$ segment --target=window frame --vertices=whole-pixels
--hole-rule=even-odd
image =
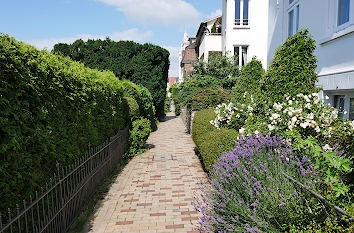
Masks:
[[[241,44],[243,45],[236,44],[238,45],[233,45],[234,49],[234,55],[236,55],[236,49],[238,52],[238,61],[239,67],[240,69],[248,63],[249,59],[249,45]],[[246,55],[244,58],[243,54],[244,56],[243,50],[245,49],[246,51]],[[245,57],[245,61],[244,59]]]
[[[288,37],[295,35],[300,29],[300,5],[299,0],[292,0],[292,2],[290,2],[291,0],[288,1],[287,16],[287,31]],[[292,29],[292,33],[290,36],[290,14],[293,10],[292,26],[291,24]]]
[[[248,4],[247,9],[248,10],[247,15],[247,19],[244,19],[244,12],[245,6],[244,4],[245,0],[239,0],[234,0],[235,5],[234,10],[234,26],[238,28],[249,28],[250,24],[250,4],[251,0],[247,0]],[[236,8],[237,4],[238,1],[239,1],[240,4],[238,8],[239,8],[239,14],[240,18],[238,19],[236,18],[237,12]]]
[[[340,25],[338,25],[339,17],[339,0],[336,0],[334,8],[335,8],[334,14],[335,18],[334,20],[335,32],[337,32],[345,29],[349,27],[354,24],[354,0],[349,0],[349,20],[346,22]]]

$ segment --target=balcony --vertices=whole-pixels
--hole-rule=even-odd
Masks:
[[[201,38],[198,51],[199,51],[199,57],[200,59],[203,54],[206,59],[208,59],[208,55],[210,51],[222,51],[222,34],[220,33],[216,33],[204,32],[202,38]]]

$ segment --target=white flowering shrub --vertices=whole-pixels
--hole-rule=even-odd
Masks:
[[[279,133],[286,140],[293,145],[294,150],[307,154],[319,165],[318,168],[322,173],[326,184],[331,187],[331,191],[335,192],[334,196],[344,195],[349,191],[348,187],[341,181],[340,174],[348,174],[351,170],[352,162],[348,159],[344,158],[340,153],[346,145],[353,144],[354,128],[354,121],[349,121],[338,117],[338,110],[326,104],[324,100],[321,100],[318,93],[313,93],[308,95],[300,94],[293,97],[286,96],[284,102],[280,103],[276,103],[269,109],[265,115],[259,116],[254,112],[255,104],[252,95],[249,99],[245,94],[243,103],[232,103],[219,105],[216,110],[217,118],[210,122],[218,128],[223,127],[234,128],[238,130],[241,135],[245,135],[258,134],[266,131],[274,135]]]
[[[227,104],[225,103],[217,106],[215,112],[218,116],[213,120],[209,122],[219,129],[223,127],[228,128],[239,130],[246,123],[248,118],[254,114],[255,105],[253,96],[251,94],[248,98],[246,91],[243,97],[244,97],[244,103],[233,103],[231,102]]]
[[[338,117],[338,110],[326,104],[324,100],[320,100],[319,93],[313,93],[309,95],[300,94],[291,98],[286,96],[286,102],[280,103],[274,103],[273,107],[267,114],[267,126],[270,131],[287,132],[295,130],[299,131],[302,136],[313,136],[317,137],[322,134],[326,138],[330,138],[334,132],[334,127]],[[344,122],[342,126],[345,134],[350,136],[354,131],[354,121],[349,123],[349,122]]]

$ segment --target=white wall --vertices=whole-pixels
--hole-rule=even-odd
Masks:
[[[322,87],[325,95],[329,95],[332,104],[335,95],[345,95],[345,108],[349,113],[349,104],[350,98],[354,98],[354,0],[351,0],[352,12],[351,10],[352,25],[342,30],[337,27],[337,0],[296,0],[300,6],[299,28],[307,28],[315,40],[317,46],[315,53],[318,61],[316,70],[319,76],[318,86]],[[268,25],[269,29],[268,40],[268,60],[272,59],[274,55],[275,49],[283,44],[288,36],[288,0],[279,0],[277,5],[275,0],[270,0],[269,5],[269,14]],[[347,114],[343,117],[347,118],[349,114]]]
[[[234,55],[234,45],[248,45],[248,61],[250,61],[253,56],[257,56],[257,59],[261,60],[264,67],[267,67],[268,63],[267,55],[267,48],[268,42],[267,38],[268,34],[268,0],[249,0],[249,27],[243,26],[237,26],[234,24],[235,18],[235,0],[229,0],[227,1],[223,0],[223,26],[225,20],[225,28],[223,28],[223,34],[225,35],[225,39],[223,49],[223,53],[229,53],[229,55]]]
[[[339,37],[343,32],[336,32],[336,27],[335,0],[298,0],[300,7],[300,28],[305,28],[309,29],[310,33],[316,41],[317,49],[316,47],[315,54],[318,60],[318,66],[316,70],[320,77],[340,72],[350,71],[354,69],[354,34],[352,33]],[[271,1],[269,6],[270,12],[269,23],[268,48],[268,59],[272,59],[276,48],[282,45],[286,40],[288,33],[288,0],[284,1],[279,1],[279,6],[277,7],[275,1]],[[354,32],[354,27],[348,30]],[[334,37],[339,36],[338,39]]]
[[[205,35],[203,35],[201,41],[199,48],[199,52],[198,57],[199,59],[204,55],[205,58],[205,50],[206,44]]]
[[[220,35],[204,35],[202,39],[201,43],[199,47],[199,58],[201,58],[204,53],[204,61],[206,61],[208,60],[209,52],[212,51],[222,51],[222,36]]]

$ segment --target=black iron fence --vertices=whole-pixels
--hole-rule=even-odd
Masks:
[[[75,163],[70,166],[64,167],[60,167],[58,163],[56,173],[40,191],[35,193],[35,196],[29,198],[29,202],[24,201],[18,206],[15,211],[9,209],[6,215],[0,213],[0,233],[24,232],[43,233],[41,232],[55,233],[66,232],[71,226],[82,209],[88,202],[97,189],[97,188],[107,176],[122,160],[122,156],[124,152],[128,134],[128,129],[122,130],[99,146],[89,149],[85,155]]]

